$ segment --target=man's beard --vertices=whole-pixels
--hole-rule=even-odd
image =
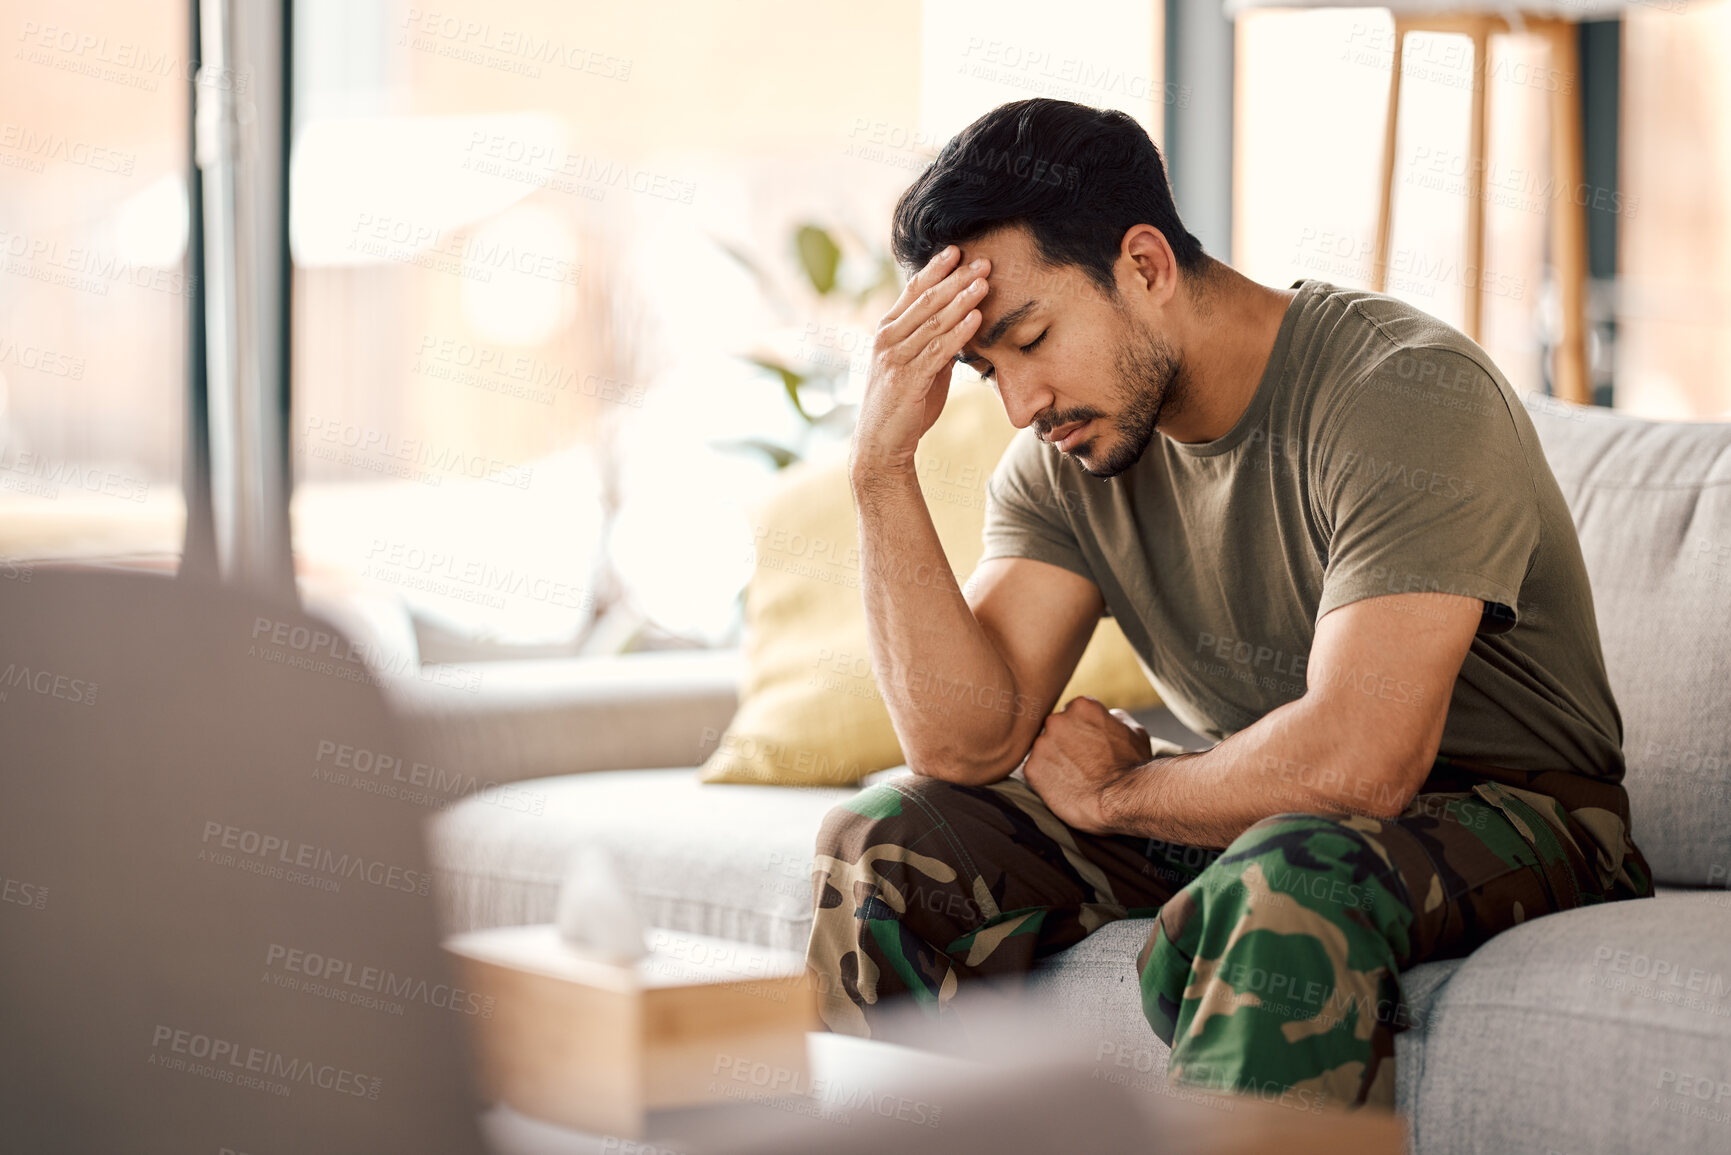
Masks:
[[[1137,463],[1151,442],[1161,416],[1174,416],[1181,411],[1185,398],[1179,361],[1171,346],[1139,323],[1134,324],[1133,338],[1126,341],[1114,363],[1118,379],[1113,392],[1119,406],[1109,425],[1116,436],[1105,459],[1091,464],[1083,455],[1091,456],[1102,435],[1096,434],[1070,452],[1089,475],[1104,479],[1114,477]],[[1093,407],[1081,407],[1037,416],[1031,424],[1041,436],[1068,424],[1093,420],[1108,416]]]

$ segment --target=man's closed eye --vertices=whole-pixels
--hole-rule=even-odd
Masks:
[[[1049,329],[1044,331],[1032,341],[1025,345],[1019,346],[1019,351],[1025,355],[1029,354],[1043,342],[1049,333]],[[977,370],[983,379],[989,381],[993,379],[996,370],[989,364],[985,364],[984,369]]]

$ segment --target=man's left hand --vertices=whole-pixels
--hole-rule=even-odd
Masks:
[[[1120,834],[1110,823],[1110,797],[1120,795],[1130,779],[1153,758],[1151,740],[1145,729],[1123,710],[1109,710],[1091,697],[1078,697],[1048,717],[1022,768],[1026,782],[1063,823],[1090,834]]]

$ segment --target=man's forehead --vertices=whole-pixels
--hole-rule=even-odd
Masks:
[[[1087,296],[1090,282],[1080,269],[1072,265],[1054,265],[1041,258],[1031,245],[1005,231],[960,246],[959,266],[978,258],[990,260],[988,283],[990,290],[981,310],[988,326],[996,319],[996,310],[1006,310],[1031,300],[1049,305],[1059,300]]]
[[[984,258],[991,262],[991,277],[1006,284],[1035,281],[1043,277],[1048,277],[1055,271],[1041,259],[1030,241],[1018,230],[998,230],[970,242],[959,244],[961,265],[978,258]]]

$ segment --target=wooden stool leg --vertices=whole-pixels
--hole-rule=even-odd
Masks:
[[[1406,26],[1397,18],[1394,23],[1394,42],[1382,159],[1381,184],[1371,282],[1371,289],[1376,292],[1385,292],[1392,231],[1392,207],[1399,107]]]
[[[1557,82],[1551,94],[1551,149],[1553,194],[1550,205],[1552,262],[1559,295],[1561,330],[1553,361],[1553,385],[1557,396],[1585,405],[1591,401],[1585,327],[1585,290],[1589,271],[1584,209],[1579,199],[1584,185],[1584,171],[1577,27],[1573,23],[1559,20],[1545,22],[1552,68]]]
[[[1471,33],[1473,49],[1473,68],[1469,132],[1465,242],[1465,259],[1462,275],[1465,298],[1465,318],[1462,332],[1475,341],[1480,341],[1482,332],[1482,283],[1486,270],[1486,249],[1484,229],[1485,199],[1483,195],[1486,147],[1488,60],[1488,27],[1481,23],[1475,25]]]

